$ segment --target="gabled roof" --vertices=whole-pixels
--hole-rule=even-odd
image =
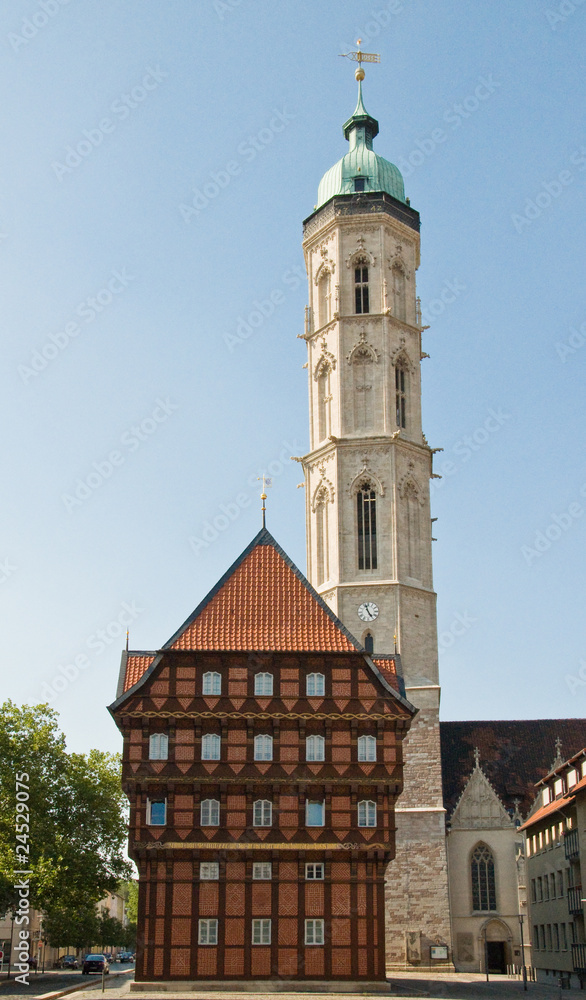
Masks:
[[[335,615],[267,530],[263,528],[187,619],[158,652],[125,652],[122,657],[117,699],[112,708],[132,689],[155,670],[166,650],[306,652],[355,653],[362,654],[370,668],[384,687],[412,712],[413,708],[404,697],[404,690],[398,669],[398,657],[383,658],[385,662],[373,663],[359,642]]]
[[[560,737],[565,755],[570,756],[586,745],[586,719],[546,719],[536,720],[442,722],[440,726],[444,805],[450,818],[470,773],[474,767],[474,749],[478,746],[483,771],[507,810],[513,810],[517,799],[522,816],[527,816],[537,794],[536,783],[550,772],[556,752],[556,739]]]

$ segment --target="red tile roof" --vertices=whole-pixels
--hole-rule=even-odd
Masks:
[[[534,813],[532,815],[520,829],[524,830],[545,818],[545,817],[562,809],[566,806],[570,805],[577,792],[586,788],[586,777],[584,777],[571,789],[564,795],[543,806]]]
[[[126,668],[124,682],[124,692],[131,687],[142,677],[155,658],[155,654],[129,653],[126,660]]]
[[[398,692],[401,686],[397,674],[396,661],[392,658],[388,657],[382,658],[371,656],[373,662],[387,681]]]
[[[245,557],[202,608],[197,610],[178,635],[169,642],[170,648],[188,650],[245,650],[354,652],[357,648],[341,625],[295,572],[291,565],[272,544],[257,544]]]

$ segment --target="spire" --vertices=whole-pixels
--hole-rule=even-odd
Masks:
[[[356,107],[352,115],[343,125],[343,132],[345,137],[350,143],[350,150],[354,149],[358,145],[365,145],[368,149],[372,149],[372,141],[379,131],[379,126],[378,121],[368,114],[364,106],[362,92],[362,80],[358,79],[358,97]]]

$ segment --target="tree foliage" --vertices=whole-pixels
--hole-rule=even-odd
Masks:
[[[8,700],[0,708],[0,910],[4,912],[13,906],[15,870],[21,867],[15,855],[16,773],[28,775],[30,822],[30,904],[54,915],[55,927],[64,920],[64,911],[70,910],[80,916],[84,909],[90,910],[108,891],[115,892],[121,880],[130,878],[132,869],[123,852],[127,837],[126,814],[127,803],[120,787],[120,756],[93,750],[87,755],[67,753],[64,735],[59,731],[56,713],[46,705],[20,707]],[[76,944],[71,938],[66,944]]]

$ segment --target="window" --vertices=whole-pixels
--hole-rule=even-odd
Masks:
[[[536,890],[536,881],[534,877],[532,880],[531,878],[531,899],[532,903],[537,901]]]
[[[271,919],[262,918],[260,919],[253,919],[252,924],[252,945],[271,945]]]
[[[569,789],[573,788],[577,783],[578,777],[576,769],[572,769],[567,772],[567,781]]]
[[[354,177],[354,192],[364,192],[365,188],[365,177]]]
[[[553,923],[553,950],[558,951],[560,950],[559,931],[559,927],[557,923]]]
[[[552,949],[552,927],[549,923],[546,927],[546,949],[551,952]]]
[[[319,586],[329,579],[329,542],[328,511],[329,495],[326,488],[320,490],[315,503],[316,529],[317,584]]]
[[[548,877],[546,874],[543,878],[543,901],[549,901],[549,884]]]
[[[547,805],[552,799],[552,793],[550,787],[547,786],[542,789],[542,804]]]
[[[305,919],[305,945],[324,945],[324,919]]]
[[[306,678],[306,694],[309,696],[325,696],[325,676],[320,673],[309,673]]]
[[[472,898],[472,906],[474,911],[491,911],[496,910],[496,897],[494,859],[492,853],[486,845],[479,844],[472,853],[471,864]]]
[[[253,880],[271,880],[272,876],[272,866],[271,862],[255,862],[253,865],[252,876]]]
[[[539,950],[539,927],[538,925],[534,925],[533,930],[533,941],[537,950]]]
[[[369,800],[363,800],[358,803],[358,827],[376,827],[376,802]]]
[[[254,692],[256,696],[273,696],[273,675],[270,673],[260,673],[255,675]]]
[[[354,431],[367,431],[374,429],[375,419],[375,398],[377,393],[376,382],[376,376],[374,366],[376,358],[368,346],[364,344],[354,351],[352,355],[352,371],[354,410]]]
[[[358,568],[362,570],[371,570],[377,568],[376,517],[376,501],[375,492],[370,484],[364,484],[357,494],[357,518],[358,540]]]
[[[324,270],[319,277],[318,284],[318,320],[320,328],[329,322],[330,316],[331,288],[331,275],[328,270]]]
[[[550,885],[550,898],[555,900],[556,894],[556,884],[555,873],[551,873],[549,877]]]
[[[269,735],[257,735],[254,740],[254,760],[256,761],[273,760],[273,738]]]
[[[555,797],[562,795],[564,791],[564,783],[563,778],[558,778],[554,783],[554,793]]]
[[[368,267],[361,265],[355,267],[355,313],[360,314],[369,313],[369,298],[368,275]]]
[[[324,801],[308,800],[306,802],[306,826],[311,827],[320,827],[325,825],[325,805]]]
[[[368,735],[366,736],[360,736],[357,741],[358,749],[358,761],[376,761],[376,738],[372,736]]]
[[[393,314],[400,320],[406,322],[406,275],[401,265],[397,264],[392,268],[393,290]]]
[[[324,880],[324,863],[307,863],[305,866],[305,880]]]
[[[219,880],[219,862],[200,862],[200,880]]]
[[[374,653],[374,639],[372,633],[368,632],[364,638],[364,647],[366,652],[370,654]]]
[[[563,922],[560,926],[561,938],[561,950],[566,952],[567,948],[567,939],[566,924]]]
[[[216,734],[205,734],[202,739],[202,760],[220,760],[221,752],[221,742],[220,737]]]
[[[542,877],[537,877],[536,883],[537,893],[537,901],[539,902],[543,900],[543,892]]]
[[[221,695],[221,675],[217,672],[207,672],[203,674],[202,685],[202,691],[203,695]]]
[[[153,733],[149,739],[149,760],[168,760],[168,736],[164,733]]]
[[[306,738],[306,761],[325,761],[325,740],[323,736],[313,735]]]
[[[540,925],[539,932],[540,950],[544,951],[546,946],[545,943],[545,925]]]
[[[147,799],[147,825],[160,826],[164,826],[166,823],[166,799],[153,800]]]
[[[406,380],[406,372],[404,367],[398,364],[395,368],[395,392],[396,424],[398,428],[406,428],[406,403],[407,399]]]
[[[331,389],[330,368],[327,364],[323,364],[320,369],[317,381],[318,403],[318,435],[319,441],[323,441],[329,436],[330,430],[330,405],[332,398]]]
[[[215,918],[211,919],[199,919],[198,924],[198,943],[201,945],[217,945],[218,941],[218,920]]]
[[[253,805],[253,825],[257,827],[270,827],[272,824],[272,803],[268,800],[256,800]]]
[[[219,826],[220,816],[220,801],[213,799],[201,800],[200,807],[200,822],[201,826]]]
[[[557,873],[557,896],[561,898],[564,896],[564,886],[563,871],[559,870]]]

